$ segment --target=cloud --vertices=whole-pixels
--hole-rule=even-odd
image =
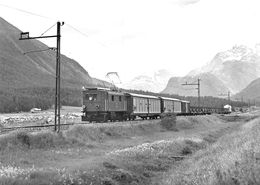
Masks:
[[[183,6],[194,4],[199,2],[201,0],[171,0],[171,2],[174,2],[172,3],[177,4]]]

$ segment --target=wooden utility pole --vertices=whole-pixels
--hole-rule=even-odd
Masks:
[[[190,85],[194,86],[194,85],[198,87],[196,88],[198,91],[198,107],[200,107],[200,83],[201,79],[198,78],[198,82],[196,83],[187,83],[187,82],[184,84],[180,84],[183,85]]]
[[[46,36],[32,37],[29,36],[29,32],[22,32],[20,35],[20,39],[18,40],[28,40],[33,39],[52,38],[57,38],[56,58],[56,75],[55,92],[55,123],[54,130],[58,132],[60,131],[60,93],[60,37],[61,39],[60,28],[63,24],[64,26],[64,22],[60,23],[61,22],[57,22],[57,35]]]

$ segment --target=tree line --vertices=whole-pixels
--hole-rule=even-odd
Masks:
[[[40,108],[43,110],[49,109],[49,108],[53,107],[55,99],[55,88],[47,87],[30,87],[26,88],[15,89],[1,90],[0,93],[0,113],[5,113],[27,111],[35,107]],[[63,88],[61,88],[61,105],[76,106],[81,106],[81,89]]]

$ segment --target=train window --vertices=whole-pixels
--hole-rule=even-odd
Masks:
[[[120,95],[119,97],[119,101],[121,102],[122,101],[122,97]]]
[[[85,96],[86,100],[91,101],[96,101],[97,99],[97,94],[86,94]]]
[[[112,101],[114,101],[114,95],[112,95],[111,98]]]

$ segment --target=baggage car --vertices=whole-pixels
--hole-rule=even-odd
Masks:
[[[145,95],[136,94],[132,93],[126,93],[127,98],[128,110],[128,118],[134,120],[137,116],[142,118],[143,119],[148,119],[146,118],[154,119],[160,117],[161,111],[161,107],[160,98],[155,96]]]

